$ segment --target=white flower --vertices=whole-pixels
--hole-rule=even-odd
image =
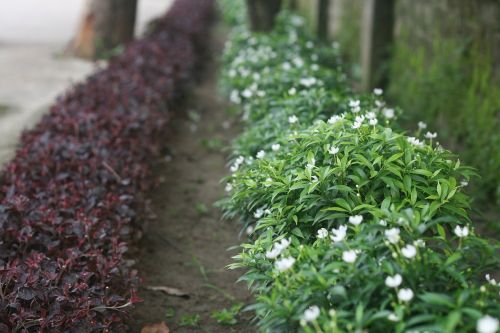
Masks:
[[[312,77],[310,78],[303,78],[299,80],[300,84],[306,86],[306,87],[310,87],[314,85],[317,81],[316,78]]]
[[[333,116],[329,118],[328,123],[330,124],[334,124],[343,118],[337,115],[333,115]]]
[[[407,140],[409,143],[417,147],[423,147],[424,143],[420,141],[420,140],[414,137],[408,137]]]
[[[313,64],[312,63],[311,68],[313,71],[318,71],[320,67],[319,66],[318,64]],[[311,59],[315,58],[313,56],[315,55],[311,56]]]
[[[331,230],[332,234],[330,237],[333,242],[340,242],[345,239],[347,230],[347,226],[343,225],[342,225],[337,228],[336,230],[335,228]]]
[[[414,246],[419,247],[423,247],[421,248],[425,247],[425,242],[423,240],[419,239],[417,241],[416,239],[413,243]]]
[[[235,172],[239,169],[239,164],[234,164],[230,167],[230,171],[234,173]]]
[[[490,274],[486,274],[485,277],[486,279],[491,285],[496,286],[497,284],[496,280],[495,279],[490,277]],[[500,287],[500,282],[499,285]]]
[[[376,99],[375,104],[376,106],[380,108],[384,106],[385,104],[383,101],[377,100]]]
[[[291,124],[293,124],[297,122],[298,120],[298,118],[294,115],[288,117],[288,122]]]
[[[250,89],[246,89],[242,92],[242,96],[246,98],[248,98],[252,97],[253,94],[251,90]]]
[[[287,257],[289,258],[283,258],[281,259],[276,261],[275,264],[276,269],[281,272],[285,271],[289,269],[294,265],[295,261],[296,260],[292,257]]]
[[[266,252],[266,258],[270,259],[274,259],[278,257],[280,255],[281,251],[281,250],[275,247],[272,248],[272,249]]]
[[[259,90],[258,89],[257,94],[259,97],[264,97],[266,94],[266,92],[261,90]]]
[[[328,232],[327,229],[323,228],[322,228],[317,231],[317,238],[322,239],[326,238],[328,236]]]
[[[306,44],[306,48],[310,49],[314,47],[314,43],[311,41],[307,41]]]
[[[402,282],[402,276],[399,274],[395,274],[397,275],[386,277],[385,282],[386,286],[390,288],[397,288]]]
[[[316,162],[315,158],[312,158],[310,162],[308,164],[307,162],[306,168],[310,170],[314,168],[315,166],[315,162]]]
[[[274,244],[275,248],[279,249],[281,251],[285,250],[291,243],[291,239],[282,239],[281,241]]]
[[[418,124],[418,128],[422,130],[422,129],[426,129],[427,128],[427,124],[425,122],[421,121],[419,121]]]
[[[366,118],[371,119],[375,119],[376,117],[376,116],[375,112],[371,111],[366,114]]]
[[[479,319],[477,322],[476,328],[478,333],[496,333],[499,327],[499,320],[496,318],[486,315]]]
[[[265,157],[266,153],[265,151],[261,150],[256,154],[256,158],[261,159]]]
[[[293,63],[294,63],[296,67],[302,67],[304,65],[304,61],[299,57],[297,57],[293,59]]]
[[[347,263],[354,263],[357,257],[357,254],[355,250],[347,250],[349,251],[344,251],[342,255],[342,259]]]
[[[468,181],[464,180],[460,182],[461,186],[464,187],[468,186]]]
[[[328,150],[329,154],[334,155],[338,153],[339,152],[339,148],[334,146],[330,146]]]
[[[241,103],[241,99],[237,90],[233,90],[230,95],[230,101],[235,104],[239,104]]]
[[[245,158],[244,157],[240,155],[235,161],[235,164],[241,165],[245,160]]]
[[[269,259],[274,259],[278,257],[282,252],[283,251],[290,245],[291,241],[290,239],[283,239],[279,242],[274,243],[273,248],[270,250],[266,252],[266,257]]]
[[[395,322],[399,321],[399,319],[397,315],[393,313],[390,313],[387,318],[389,320]]]
[[[225,191],[227,192],[231,192],[233,188],[233,185],[231,183],[227,183],[225,187]]]
[[[296,94],[296,92],[297,92],[295,87],[293,87],[288,90],[288,94],[291,95],[291,96]]]
[[[407,245],[401,249],[401,252],[403,256],[409,259],[411,259],[415,257],[417,253],[416,247],[412,245],[409,244]]]
[[[358,100],[350,100],[349,103],[349,107],[353,108],[356,107],[360,106],[360,101]]]
[[[273,179],[269,177],[265,179],[264,186],[266,187],[270,187],[272,185]]]
[[[319,180],[317,176],[314,175],[311,177],[311,181],[314,183],[318,182]]]
[[[361,224],[361,223],[363,220],[363,216],[361,215],[357,215],[353,216],[350,216],[349,219],[349,223],[350,223],[357,226],[357,225]]]
[[[385,231],[385,235],[390,243],[395,244],[399,242],[400,238],[400,229],[398,228],[392,228],[390,229]]]
[[[361,127],[362,123],[360,122],[355,121],[352,126],[352,129],[357,129]]]
[[[436,132],[432,133],[430,132],[426,132],[428,133],[425,133],[424,137],[428,139],[435,139],[437,137],[437,133]]]
[[[379,225],[383,226],[387,226],[387,222],[385,220],[381,219],[379,222]]]
[[[407,288],[404,288],[399,290],[397,296],[399,300],[405,302],[409,302],[414,296],[414,294],[412,290]]]
[[[383,89],[377,88],[376,87],[373,91],[374,94],[379,96],[383,94]]]
[[[253,225],[249,225],[246,229],[246,233],[247,235],[251,235],[252,234],[254,230],[254,226]]]
[[[383,115],[388,119],[394,118],[395,114],[394,109],[390,108],[385,108],[383,111]]]
[[[264,210],[263,208],[259,208],[254,212],[253,216],[255,216],[253,217],[258,219],[261,218],[264,214]]]
[[[286,62],[285,61],[282,65],[282,68],[286,71],[290,70],[291,68],[291,67],[290,63]]]
[[[464,226],[463,228],[457,225],[454,230],[454,232],[459,238],[463,238],[468,236],[469,234],[469,230],[467,226]]]
[[[359,106],[354,106],[356,107],[352,107],[351,110],[353,113],[359,113],[361,111],[361,107]]]
[[[310,322],[315,320],[319,317],[320,313],[320,311],[319,307],[314,305],[308,308],[304,311],[303,318],[306,322]]]
[[[375,117],[374,119],[370,119],[369,122],[370,125],[375,126],[378,122],[378,121]]]
[[[271,147],[273,151],[278,151],[280,149],[281,145],[279,144],[273,144]]]

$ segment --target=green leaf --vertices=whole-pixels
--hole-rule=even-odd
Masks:
[[[445,263],[445,266],[448,266],[461,259],[462,257],[462,256],[459,252],[455,252],[455,253],[448,257],[448,258]]]
[[[418,297],[427,304],[443,306],[451,309],[455,307],[453,300],[447,295],[446,294],[434,293],[429,292],[421,295]]]
[[[296,236],[303,239],[305,238],[301,230],[297,227],[293,228],[295,229],[292,229],[291,233]]]
[[[438,233],[442,239],[446,239],[446,233],[443,227],[439,224],[436,225]]]
[[[335,199],[335,203],[340,206],[346,210],[350,212],[352,211],[350,204],[344,199],[342,198],[337,198],[339,199]]]
[[[453,311],[447,316],[445,328],[445,333],[454,333],[455,331],[456,326],[457,326],[461,319],[461,313],[458,311]]]

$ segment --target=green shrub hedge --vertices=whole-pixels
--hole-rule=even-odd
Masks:
[[[256,303],[249,308],[256,311],[261,331],[274,332],[495,332],[500,311],[500,286],[492,276],[499,271],[498,245],[478,236],[469,217],[470,199],[463,190],[475,173],[473,169],[462,165],[455,155],[435,144],[433,133],[417,133],[413,136],[402,133],[394,122],[400,111],[386,106],[380,90],[360,97],[352,93],[339,66],[337,48],[318,44],[308,34],[300,17],[283,12],[273,33],[267,34],[251,34],[241,23],[233,29],[225,52],[221,88],[242,111],[246,129],[235,142],[230,167],[232,174],[226,179],[228,196],[220,202],[226,217],[240,218],[250,237],[231,267],[244,267],[249,271],[241,278],[249,283],[256,296]]]

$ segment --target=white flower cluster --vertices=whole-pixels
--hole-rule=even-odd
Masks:
[[[360,101],[358,100],[350,100],[349,103],[349,107],[350,107],[352,112],[355,113],[357,113],[361,111]]]
[[[329,118],[328,123],[328,124],[332,124],[332,125],[343,119],[343,117],[338,115],[333,115],[333,116]]]
[[[290,124],[294,124],[298,122],[298,117],[294,115],[288,117],[288,121]]]
[[[454,232],[456,236],[460,238],[464,238],[468,236],[469,234],[469,229],[467,226],[461,227],[457,225],[454,229]]]
[[[299,80],[300,84],[306,87],[310,87],[316,84],[319,81],[316,78],[312,77],[308,78],[303,78]]]
[[[271,259],[275,259],[279,257],[282,253],[291,243],[291,239],[282,239],[281,241],[275,242],[273,246],[270,250],[266,252],[266,258]],[[275,265],[276,269],[280,272],[286,271],[292,267],[295,263],[296,259],[292,257],[287,257],[276,260]]]
[[[356,116],[355,120],[352,126],[352,129],[357,129],[361,127],[365,118],[362,114],[361,116]]]
[[[261,207],[256,210],[253,215],[255,217],[253,218],[259,219],[265,214],[269,214],[272,212],[268,209],[265,209],[265,207]]]
[[[282,239],[281,241],[277,242],[275,242],[271,250],[267,251],[265,256],[269,259],[276,259],[291,243],[291,239]]]
[[[485,316],[484,316],[478,320],[476,325],[476,329],[478,333],[495,333],[498,331],[500,324],[498,319],[487,315]]]
[[[234,172],[238,171],[238,170],[243,163],[244,163],[245,159],[243,156],[239,156],[235,161],[231,167],[230,166],[230,171],[234,173]]]
[[[500,287],[500,282],[499,280],[498,284],[494,278],[491,278],[490,274],[486,274],[485,277],[485,278],[490,285]]]
[[[422,147],[424,146],[424,142],[423,142],[418,139],[414,137],[408,137],[407,140],[408,142],[416,147]]]
[[[315,320],[319,317],[320,313],[320,309],[318,306],[314,305],[305,310],[303,316],[303,320],[306,322],[311,322]]]

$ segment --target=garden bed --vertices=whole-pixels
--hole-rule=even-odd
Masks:
[[[234,144],[229,176],[225,178],[228,195],[220,204],[227,217],[240,219],[250,236],[231,267],[248,269],[242,279],[247,281],[256,295],[256,303],[249,308],[256,311],[260,328],[266,332],[476,332],[495,332],[490,328],[498,324],[500,286],[494,276],[499,271],[498,242],[488,241],[477,234],[471,217],[470,199],[463,190],[476,175],[473,169],[461,164],[457,157],[436,143],[436,134],[420,124],[417,133],[403,133],[397,123],[402,110],[386,105],[381,88],[360,96],[349,89],[339,61],[337,44],[324,45],[309,34],[301,17],[285,13],[281,14],[274,31],[268,34],[251,33],[243,26],[241,14],[243,2],[224,1],[231,9],[227,22],[237,22],[226,48],[224,69],[221,84],[228,97],[242,113],[247,127]]]
[[[148,205],[144,195],[154,184],[151,174],[152,163],[159,154],[161,139],[170,114],[168,106],[185,93],[197,70],[207,41],[206,34],[213,17],[213,3],[209,0],[180,0],[175,2],[168,13],[154,24],[152,31],[144,38],[128,45],[122,54],[110,60],[108,67],[88,78],[86,82],[77,85],[57,102],[34,129],[24,134],[14,159],[6,165],[1,177],[0,206],[0,332],[61,332],[122,331],[124,316],[132,304],[139,301],[136,292],[138,281],[137,272],[129,268],[125,257],[129,245],[141,237],[148,217]]]

